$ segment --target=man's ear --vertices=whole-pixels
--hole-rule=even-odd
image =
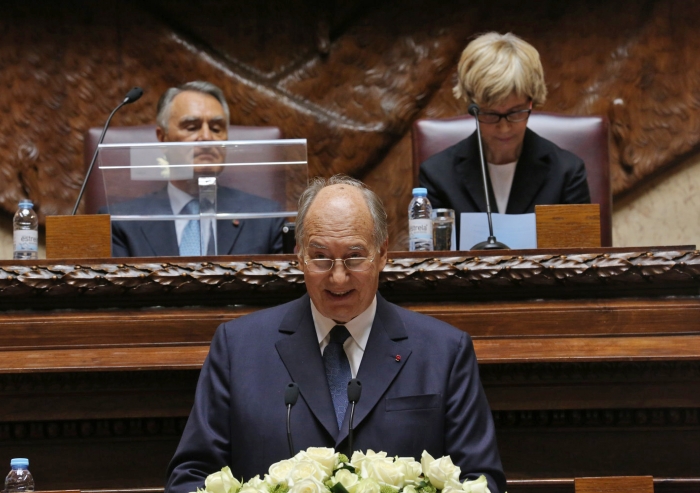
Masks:
[[[156,136],[159,142],[163,142],[165,141],[165,137],[166,135],[164,129],[159,126],[157,126],[156,129]]]

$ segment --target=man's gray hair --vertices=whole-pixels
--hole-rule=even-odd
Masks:
[[[230,115],[229,108],[222,90],[214,84],[204,81],[191,81],[176,87],[172,87],[166,90],[158,101],[156,121],[157,125],[167,132],[167,127],[173,100],[178,94],[188,91],[197,92],[214,97],[221,105],[224,111],[227,125],[230,123]]]
[[[373,221],[373,230],[372,234],[375,248],[379,250],[388,237],[387,215],[380,198],[360,181],[342,174],[338,174],[326,179],[319,177],[314,178],[311,183],[302,194],[299,199],[298,206],[298,211],[295,226],[295,238],[298,249],[299,256],[303,256],[304,252],[303,240],[305,235],[304,221],[309,209],[319,192],[324,188],[333,185],[345,185],[359,189],[363,195]]]

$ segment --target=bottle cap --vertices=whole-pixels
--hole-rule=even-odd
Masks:
[[[14,467],[18,467],[27,468],[29,464],[29,462],[28,458],[14,458],[12,459],[11,460],[11,466]]]
[[[19,202],[19,207],[22,208],[33,208],[33,203],[31,200],[27,199],[21,199]]]
[[[412,190],[413,195],[426,196],[427,196],[427,189],[425,188],[420,187],[418,188],[413,188],[413,192]]]

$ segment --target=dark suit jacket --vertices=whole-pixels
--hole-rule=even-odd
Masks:
[[[112,221],[112,257],[122,257],[179,256],[179,249],[174,221]],[[244,254],[266,254],[282,252],[282,236],[283,218],[240,220],[237,226],[230,220],[217,220],[217,243],[219,255]],[[220,187],[217,191],[217,207],[219,211],[231,213],[240,212],[271,212],[279,210],[279,205],[274,201],[246,193],[232,188]],[[128,215],[135,214],[160,214],[173,215],[166,188],[152,194],[122,203],[112,205],[108,211],[112,214]],[[106,208],[100,208],[100,213],[108,212]]]
[[[526,128],[521,155],[518,161],[506,210],[507,214],[533,213],[536,205],[591,203],[584,162],[579,158]],[[427,159],[420,167],[419,178],[420,185],[428,189],[428,197],[433,208],[454,208],[458,221],[462,212],[487,212],[480,161],[477,136],[476,132],[469,137]],[[495,198],[487,172],[490,200],[492,212],[498,212]]]
[[[263,310],[221,325],[215,335],[198,383],[194,405],[176,453],[168,469],[167,493],[189,493],[202,486],[207,475],[229,465],[235,477],[247,480],[258,474],[263,475],[273,463],[289,457],[286,430],[285,386],[293,380],[300,386],[300,397],[291,414],[292,435],[297,452],[311,446],[334,447],[346,453],[349,412],[339,433],[311,313],[309,296],[274,308]],[[354,450],[385,450],[389,455],[411,456],[419,460],[424,449],[437,458],[448,453],[466,476],[473,478],[485,473],[492,493],[505,492],[505,480],[497,448],[492,416],[480,382],[472,341],[468,335],[441,321],[403,309],[386,301],[378,293],[376,314],[357,377],[362,383],[362,394],[355,411]]]

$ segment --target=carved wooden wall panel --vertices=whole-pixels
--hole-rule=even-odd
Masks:
[[[700,17],[700,2],[673,0],[622,0],[618,2],[507,0],[455,3],[346,0],[268,0],[257,2],[204,1],[74,2],[67,4],[39,0],[30,4],[15,3],[5,6],[0,23],[0,155],[0,209],[11,215],[20,197],[33,198],[41,216],[69,212],[83,175],[82,136],[88,127],[102,125],[111,109],[131,86],[139,85],[147,91],[143,99],[115,116],[114,126],[152,123],[156,99],[166,87],[192,79],[208,79],[222,86],[231,104],[233,123],[280,126],[287,137],[308,137],[311,175],[325,175],[344,172],[367,181],[387,203],[394,249],[404,247],[405,211],[412,184],[408,146],[410,124],[418,117],[452,116],[465,110],[451,95],[456,61],[472,34],[488,30],[512,31],[531,41],[542,53],[550,94],[545,110],[576,114],[605,114],[611,119],[613,189],[618,195],[698,149],[700,92],[700,46],[694,22]]]

